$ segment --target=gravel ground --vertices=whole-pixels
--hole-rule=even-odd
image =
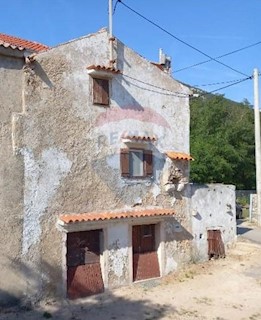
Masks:
[[[236,246],[229,251],[225,259],[212,260],[202,264],[193,264],[176,274],[160,279],[137,283],[129,287],[120,288],[103,294],[71,302],[66,301],[62,303],[51,301],[43,301],[33,309],[18,308],[0,309],[0,319],[7,320],[20,319],[18,320],[55,319],[75,320],[134,319],[142,320],[163,319],[190,320],[195,319],[210,320],[257,320],[261,319],[261,245],[250,242],[240,237]]]

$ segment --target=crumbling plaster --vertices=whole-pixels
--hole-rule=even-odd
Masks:
[[[108,270],[106,270],[108,274],[108,286],[113,287],[121,285],[130,283],[129,264],[129,259],[131,255],[131,249],[129,241],[129,227],[128,223],[117,223],[108,225],[107,233],[108,263]]]
[[[24,65],[24,59],[0,58],[1,71],[0,80],[3,94],[0,98],[1,126],[1,140],[3,147],[0,151],[1,164],[0,186],[3,196],[0,200],[0,206],[2,214],[1,229],[13,231],[1,236],[3,253],[10,252],[10,257],[1,256],[1,261],[5,261],[7,267],[1,270],[1,288],[12,289],[10,283],[10,262],[14,270],[13,283],[17,283],[18,291],[26,292],[24,285],[18,286],[25,275],[28,279],[28,293],[33,296],[35,291],[42,295],[52,291],[59,292],[62,272],[64,236],[55,226],[59,214],[118,209],[137,206],[174,206],[176,211],[175,221],[162,224],[162,228],[176,228],[177,223],[183,225],[184,230],[190,230],[187,190],[166,192],[162,180],[162,172],[168,171],[165,153],[168,149],[189,153],[189,102],[187,96],[172,93],[163,89],[188,94],[189,90],[117,40],[113,43],[117,49],[117,67],[123,72],[114,76],[110,81],[111,105],[107,108],[92,105],[92,79],[85,69],[90,65],[108,65],[109,56],[107,31],[103,30],[96,34],[81,38],[56,47],[36,56],[34,61]],[[153,177],[142,180],[131,180],[122,178],[120,174],[119,152],[121,147],[126,147],[121,138],[126,129],[134,134],[151,134],[157,136],[157,141],[146,146],[154,151],[154,170]],[[130,273],[130,243],[126,243],[126,233],[127,224],[115,224],[108,230],[108,259],[109,277],[107,282],[111,286],[127,283],[132,279]],[[164,274],[175,269],[179,257],[173,262],[171,256],[177,246],[175,235],[169,235],[162,266]],[[13,261],[21,261],[23,269],[17,267]],[[184,249],[189,255],[189,250],[185,245]]]
[[[95,37],[84,38],[53,49],[38,56],[29,79],[34,79],[29,81],[26,103],[28,116],[25,122],[25,144],[27,148],[31,148],[36,156],[42,153],[45,148],[55,147],[63,151],[72,163],[72,171],[70,175],[70,189],[63,187],[68,196],[64,193],[62,211],[69,212],[80,212],[100,209],[104,210],[134,204],[138,196],[142,199],[151,192],[151,199],[155,198],[155,180],[159,180],[159,176],[163,166],[165,157],[161,152],[167,149],[174,149],[188,152],[188,126],[189,120],[188,101],[175,97],[143,90],[127,83],[122,75],[114,77],[111,84],[112,88],[111,105],[108,109],[92,105],[92,99],[89,88],[91,79],[86,71],[86,67],[91,64],[106,65],[108,56],[107,43],[107,32],[101,32]],[[152,146],[156,153],[155,162],[155,177],[151,180],[133,184],[121,178],[119,172],[119,149],[121,145],[120,136],[127,127],[137,131],[146,131],[154,133],[159,137],[158,145]],[[123,74],[127,73],[138,79],[144,74],[143,81],[169,87],[171,89],[181,90],[180,85],[143,59],[119,43],[117,47],[119,54],[119,66],[124,54]],[[144,107],[152,110],[166,121],[166,127],[153,123],[148,119],[133,121],[132,115],[119,121],[110,118],[111,110],[116,108],[120,111],[125,108],[134,108],[134,112],[142,114]],[[42,88],[43,81],[43,72],[52,85],[46,88]],[[97,122],[101,114],[108,114],[108,120],[105,116],[104,123]],[[114,132],[117,137],[116,142],[110,140]],[[172,137],[182,136],[182,142]],[[105,139],[101,142],[99,137],[104,135]],[[178,107],[181,102],[183,106],[182,111]],[[99,52],[95,49],[99,42]],[[99,189],[104,197],[99,196]],[[79,196],[86,199],[80,201]],[[148,72],[141,72],[149,68]],[[166,102],[163,109],[162,102]],[[71,198],[78,199],[71,202]],[[136,66],[130,69],[129,65]],[[120,90],[117,89],[120,81]],[[157,186],[161,185],[156,181]]]
[[[66,290],[66,232],[76,231],[77,226],[70,226],[68,230],[55,228],[59,214],[158,206],[175,208],[174,217],[161,217],[104,222],[100,224],[90,223],[79,224],[77,231],[103,228],[101,264],[105,287],[111,287],[132,283],[132,224],[156,223],[156,244],[162,276],[172,272],[191,259],[207,260],[207,230],[219,228],[226,246],[233,243],[236,237],[234,186],[221,185],[197,186],[188,184],[189,162],[181,160],[172,160],[165,156],[166,151],[175,151],[189,153],[189,89],[176,81],[119,41],[114,41],[115,66],[122,71],[110,78],[110,104],[107,108],[92,104],[92,79],[85,69],[91,65],[109,65],[108,34],[104,29],[97,33],[68,42],[35,56],[35,60],[24,65],[23,55],[9,57],[0,55],[0,82],[1,86],[0,107],[0,138],[1,142],[0,157],[0,228],[7,231],[0,234],[1,252],[0,288],[14,299],[24,296],[36,300],[44,295],[63,295]],[[126,132],[135,135],[151,135],[157,137],[155,142],[131,144],[132,146],[153,150],[153,176],[145,179],[131,179],[120,177],[120,149],[130,146],[121,138]],[[5,300],[5,295],[1,295],[1,302]]]
[[[233,244],[236,240],[236,221],[235,198],[235,186],[231,185],[216,184],[204,185],[194,185],[190,185],[191,191],[191,208],[190,210],[192,214],[192,226],[194,241],[194,260],[204,260],[208,259],[208,251],[207,230],[221,230],[222,239],[226,248]]]
[[[70,171],[71,163],[63,153],[56,149],[51,148],[43,150],[43,152],[40,159],[36,160],[31,150],[25,149],[21,151],[24,158],[25,170],[25,182],[24,209],[22,253],[23,255],[27,254],[30,247],[39,241],[41,233],[40,220],[46,211],[49,202],[55,193],[62,181],[62,178]]]
[[[1,55],[6,50],[0,50],[0,84],[1,89],[0,100],[0,141],[1,145],[0,152],[0,227],[1,231],[0,238],[1,247],[0,252],[0,259],[1,263],[0,274],[0,286],[1,290],[0,305],[12,301],[17,302],[24,292],[25,284],[21,270],[21,265],[20,254],[22,234],[23,204],[23,168],[23,158],[20,156],[14,156],[12,142],[12,114],[22,112],[22,107],[23,63],[23,59],[15,56],[9,57],[5,55]]]

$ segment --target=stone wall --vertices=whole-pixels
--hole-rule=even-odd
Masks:
[[[200,260],[208,260],[208,249],[207,230],[220,230],[221,232],[223,242],[226,247],[233,244],[236,240],[236,222],[235,199],[235,187],[231,185],[213,184],[208,185],[191,185],[191,209],[190,209],[192,216],[192,232],[194,239],[195,250],[192,257],[195,261]]]
[[[20,257],[22,233],[23,209],[23,194],[24,168],[23,157],[17,154],[14,145],[14,138],[18,131],[16,125],[16,120],[23,111],[23,70],[24,60],[21,54],[16,55],[15,51],[11,49],[0,48],[0,85],[1,89],[0,100],[0,141],[1,145],[0,152],[0,227],[1,231],[0,238],[0,242],[1,246],[0,255],[1,266],[0,271],[0,304],[12,302],[17,302],[24,292],[24,277],[23,279],[24,269]],[[8,51],[9,56],[5,55]]]
[[[69,42],[37,55],[34,62],[25,70],[25,115],[19,119],[19,124],[23,129],[23,136],[16,139],[17,151],[24,161],[24,212],[22,246],[22,257],[28,268],[40,272],[34,290],[42,294],[52,292],[59,295],[63,286],[63,235],[55,226],[60,214],[115,210],[138,206],[143,207],[153,206],[174,207],[177,213],[175,221],[166,223],[168,231],[178,223],[189,234],[190,222],[188,207],[188,195],[186,187],[167,193],[162,178],[164,173],[168,168],[165,152],[171,150],[189,153],[189,90],[117,40],[117,66],[122,73],[114,75],[110,82],[110,107],[95,106],[92,101],[92,78],[87,71],[89,65],[109,65],[108,33],[104,31]],[[126,147],[125,142],[120,138],[127,130],[139,135],[146,134],[156,136],[158,141],[145,144],[153,151],[154,167],[153,176],[143,179],[130,179],[121,177],[120,164],[120,149]],[[169,241],[167,251],[182,251],[180,255],[176,252],[177,264],[190,256],[190,246],[184,242]],[[110,265],[115,266],[115,256],[126,257],[124,241],[120,240],[118,249],[114,249],[115,235],[109,233],[108,243],[115,255],[109,255]],[[108,281],[111,286],[126,282],[125,275],[119,276],[117,269]],[[188,175],[188,163],[184,162],[184,175]],[[169,263],[169,270],[174,270],[174,266]],[[181,94],[172,94],[168,90]]]

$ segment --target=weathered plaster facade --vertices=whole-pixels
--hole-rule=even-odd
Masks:
[[[6,269],[1,270],[1,279],[13,272],[28,284],[18,285],[20,292],[14,291],[9,281],[2,285],[3,290],[19,297],[23,296],[35,300],[45,295],[66,296],[66,243],[67,233],[98,229],[102,230],[100,259],[104,286],[108,288],[133,283],[132,225],[155,224],[155,243],[161,276],[172,272],[191,259],[194,244],[199,245],[198,241],[191,241],[201,227],[191,220],[191,206],[202,204],[194,194],[191,202],[191,188],[189,184],[189,161],[169,159],[164,152],[172,150],[189,154],[189,89],[176,81],[169,75],[116,40],[114,46],[117,68],[122,72],[109,76],[110,102],[108,107],[94,105],[92,98],[92,77],[86,69],[91,65],[109,65],[109,39],[106,30],[58,46],[45,52],[37,54],[33,61],[23,67],[23,60],[17,60],[17,67],[8,68],[8,59],[2,62],[4,71],[0,76],[5,89],[1,106],[3,114],[1,138],[4,146],[1,151],[1,190],[3,194],[1,206],[1,226],[8,234],[2,234],[3,256],[8,252],[11,256],[6,256]],[[58,218],[63,214],[130,210],[134,208],[173,208],[175,212],[173,216],[74,223],[64,226]],[[151,150],[153,154],[153,175],[142,179],[132,179],[121,176],[120,150],[130,145],[134,148]],[[127,132],[137,136],[156,136],[156,141],[130,141],[121,138]],[[21,262],[16,273],[16,261]],[[10,75],[11,84],[6,81]],[[232,196],[228,201],[235,201]]]
[[[25,116],[21,119],[24,133],[22,140],[17,142],[18,148],[24,159],[25,173],[25,206],[22,244],[24,258],[38,264],[40,259],[56,267],[61,269],[62,253],[62,232],[57,231],[56,224],[59,214],[104,211],[137,206],[172,206],[175,195],[166,192],[161,180],[166,161],[165,150],[179,150],[189,153],[189,111],[188,96],[189,90],[174,80],[167,74],[117,41],[117,67],[123,72],[110,80],[110,106],[106,108],[93,105],[91,90],[92,79],[85,68],[90,65],[105,65],[109,59],[107,31],[102,31],[97,34],[88,36],[57,47],[39,55],[25,72],[26,82],[25,93]],[[156,136],[158,142],[145,147],[152,148],[154,156],[154,175],[150,178],[133,180],[121,177],[119,151],[125,144],[120,137],[127,130],[141,134],[147,132]],[[129,240],[126,236],[129,227],[129,223],[121,223],[111,227],[107,225],[107,255],[108,287],[129,283],[132,279],[129,270]],[[170,262],[169,254],[174,260],[173,252],[178,250],[172,224],[180,222],[189,236],[190,222],[188,215],[188,197],[186,192],[178,193],[175,203],[177,214],[175,218],[163,223],[169,241],[166,247],[162,269],[164,274],[175,270],[180,260]],[[163,87],[171,91],[185,93],[182,97],[169,94],[160,89],[151,90],[150,86],[141,82],[152,84],[156,87]],[[188,259],[191,248],[187,245],[183,247],[182,259]],[[57,254],[52,254],[45,261],[45,253],[51,250]],[[57,288],[62,282],[62,278],[56,278]],[[47,280],[53,283],[52,275],[46,275]],[[56,241],[54,247],[54,234]]]
[[[191,185],[191,202],[192,224],[193,235],[195,246],[194,248],[193,259],[198,260],[206,260],[208,257],[208,251],[207,230],[220,230],[225,247],[227,248],[235,242],[236,238],[236,230],[235,190],[235,186],[218,184],[211,184],[209,185]]]
[[[1,143],[0,154],[0,210],[1,214],[0,225],[1,232],[0,239],[1,246],[0,253],[1,268],[0,283],[0,291],[7,292],[7,294],[3,296],[1,300],[5,303],[5,299],[15,301],[15,297],[22,295],[24,286],[24,280],[20,275],[21,261],[20,256],[22,236],[23,204],[24,161],[21,155],[15,155],[15,151],[13,148],[14,128],[16,123],[16,119],[23,110],[23,78],[24,80],[23,70],[24,60],[23,53],[14,51],[15,50],[0,47],[0,85],[1,89],[0,100],[0,139]]]

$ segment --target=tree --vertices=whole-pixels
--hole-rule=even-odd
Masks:
[[[254,122],[254,114],[251,105],[245,100],[241,103],[237,103],[227,99],[220,95],[207,95],[191,100],[191,153],[195,159],[191,166],[191,181],[199,183],[220,183],[235,184],[238,189],[255,189],[255,167]]]

